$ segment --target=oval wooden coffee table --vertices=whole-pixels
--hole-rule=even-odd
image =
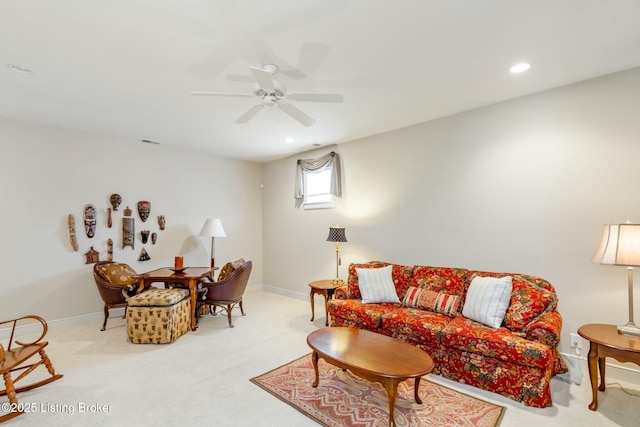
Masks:
[[[343,369],[347,369],[364,379],[382,384],[389,396],[389,426],[395,426],[394,411],[398,384],[410,378],[415,378],[414,395],[417,403],[422,404],[418,394],[421,377],[432,372],[434,365],[432,358],[425,352],[417,347],[396,339],[369,331],[343,327],[332,327],[316,330],[307,337],[307,344],[313,349],[312,360],[315,372],[315,380],[312,386],[317,387],[319,382],[318,359],[323,358],[326,362]]]

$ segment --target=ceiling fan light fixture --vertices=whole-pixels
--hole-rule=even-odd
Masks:
[[[526,63],[520,63],[513,65],[510,69],[511,73],[518,74],[516,73],[521,73],[528,70],[530,68],[530,64]]]
[[[295,139],[291,137],[289,137],[285,139],[285,142],[289,144],[291,144],[295,143]]]

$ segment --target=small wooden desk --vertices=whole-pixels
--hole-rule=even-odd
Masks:
[[[332,297],[336,289],[345,283],[336,284],[335,280],[320,280],[309,283],[310,291],[310,298],[312,314],[310,321],[313,321],[315,316],[314,297],[315,294],[323,295],[325,300],[325,314],[326,318],[325,322],[325,326],[328,326],[328,321],[329,321],[327,304],[328,300]]]
[[[184,285],[190,290],[191,310],[191,328],[193,332],[197,329],[196,312],[197,290],[198,284],[203,278],[212,274],[212,269],[209,267],[191,267],[187,268],[181,273],[175,272],[169,268],[165,267],[144,273],[137,276],[140,279],[139,290],[148,288],[152,283],[159,282],[176,282]]]
[[[581,326],[578,330],[578,334],[590,342],[590,347],[588,355],[588,365],[592,391],[592,401],[588,408],[593,411],[597,410],[597,390],[605,391],[605,377],[606,357],[612,357],[621,362],[632,362],[640,365],[640,338],[619,334],[615,325],[597,324],[588,324]],[[598,367],[600,374],[600,387],[597,386],[598,374]]]

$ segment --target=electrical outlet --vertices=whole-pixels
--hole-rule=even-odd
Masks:
[[[570,342],[571,348],[581,348],[581,340],[579,335],[574,333],[571,333],[570,336]]]

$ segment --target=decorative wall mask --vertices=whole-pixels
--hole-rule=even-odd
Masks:
[[[165,229],[165,216],[163,215],[161,215],[157,217],[158,219],[158,223],[161,231]]]
[[[118,194],[115,193],[110,196],[110,202],[113,208],[113,211],[118,211],[118,207],[120,204],[122,200],[121,196]]]
[[[134,250],[135,235],[135,231],[134,218],[130,217],[132,211],[127,207],[124,211],[125,217],[122,218],[123,230],[123,250],[127,246],[131,246]]]
[[[90,250],[85,253],[86,263],[85,261],[86,264],[95,263],[99,262],[99,253],[93,249],[93,246],[91,246]]]
[[[84,206],[84,219],[85,231],[88,238],[93,238],[95,234],[96,224],[96,212],[95,208],[92,204],[88,204]]]
[[[141,261],[146,261],[151,259],[150,257],[144,248],[142,248],[140,255],[138,260]]]
[[[75,223],[75,219],[73,214],[69,214],[68,217],[68,228],[70,243],[73,250],[77,252],[78,250],[78,245],[76,236]]]
[[[112,227],[112,223],[111,208],[107,208],[107,224],[108,228],[110,228]]]
[[[152,245],[153,243],[155,246],[157,239],[157,232],[156,234],[155,232],[151,234]]]
[[[113,243],[112,239],[108,239],[107,244],[108,250],[107,257],[107,261],[113,261]]]
[[[142,230],[141,233],[141,239],[143,244],[145,244],[149,241],[148,240],[150,234],[150,230]]]
[[[142,221],[142,222],[146,222],[149,216],[150,212],[151,206],[150,202],[146,201],[139,201],[137,205],[139,215]]]

